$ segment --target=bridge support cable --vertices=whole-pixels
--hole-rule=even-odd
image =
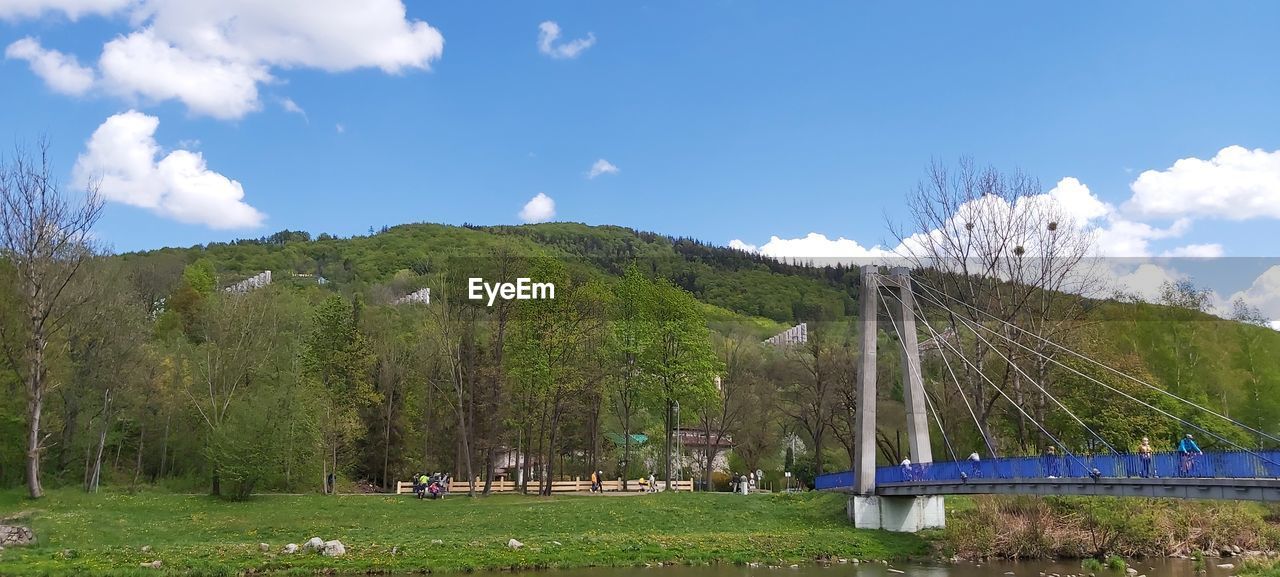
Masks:
[[[1010,358],[975,329],[973,325],[978,323],[973,323],[962,316],[955,315],[970,331],[1024,378],[1033,384],[1037,389],[1083,428],[1087,432],[1100,442],[1115,455],[1120,456],[1119,452],[1100,435],[1092,429],[1063,403],[1053,395],[1035,379],[1028,374]],[[949,308],[935,300],[928,299],[948,312],[954,314]]]
[[[997,453],[980,422],[962,386],[947,357],[945,350],[939,345],[938,351],[946,369],[975,425],[977,431],[988,451],[989,458],[998,459]],[[930,335],[930,339],[940,342],[944,337],[933,329],[919,304],[914,302],[915,309],[919,314],[918,318],[923,322]]]
[[[1085,472],[1091,470],[1082,460],[1069,450],[1065,443],[1046,429],[1043,425],[1030,415],[992,380],[950,343],[943,339],[939,341],[952,350],[954,354],[993,388],[1006,400],[1025,418],[1032,423],[1048,438],[1063,451],[1063,455],[1079,464]],[[926,319],[926,326],[929,326]]]
[[[1245,430],[1280,444],[1280,437],[1275,436],[1254,428],[1246,424],[1159,387],[1110,366],[1072,349],[1055,342],[995,316],[940,290],[929,286],[916,280],[913,284],[924,290],[954,302],[1020,332],[1028,335],[1070,355],[1100,367],[1110,372],[1185,404],[1231,423]]]
[[[928,410],[932,415],[949,454],[955,462],[959,461],[943,425],[942,421],[930,398],[927,390],[924,390],[924,396]],[[889,316],[894,332],[897,336],[900,342],[902,341],[902,333],[897,323],[888,307],[888,301],[882,298],[880,300],[885,311]],[[885,294],[881,291],[881,295]]]
[[[1244,446],[1216,433],[1177,416],[1131,395],[1092,376],[1084,373],[1058,360],[1051,356],[1020,343],[997,331],[979,324],[980,328],[994,335],[1000,336],[1009,342],[1031,353],[1039,356],[1061,368],[1090,381],[1104,388],[1144,407],[1154,411],[1183,425],[1194,429],[1252,456],[1273,465],[1280,465],[1268,458]],[[937,304],[936,300],[926,294],[916,293],[918,297]]]

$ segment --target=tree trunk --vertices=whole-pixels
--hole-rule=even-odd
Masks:
[[[28,402],[27,407],[28,437],[26,456],[27,460],[26,475],[29,497],[35,499],[44,496],[40,478],[41,441],[40,428],[44,397],[44,351],[46,344],[42,329],[37,329],[32,336],[29,351],[32,362],[28,368],[27,381]],[[34,325],[39,326],[38,311],[32,310],[32,320]]]
[[[664,440],[665,453],[664,466],[665,490],[670,491],[672,484],[672,472],[671,468],[672,452],[672,444],[674,412],[674,405],[670,400],[666,404],[666,412],[664,420],[665,439]]]

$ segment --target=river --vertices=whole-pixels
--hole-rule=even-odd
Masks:
[[[818,565],[804,564],[794,568],[754,568],[743,566],[724,565],[705,567],[676,566],[647,568],[596,568],[531,572],[538,577],[846,577],[1014,577],[1069,576],[1086,577],[1089,573],[1081,569],[1080,563],[1071,561],[1008,561],[989,563],[920,564],[916,563],[892,563],[885,565],[878,563]],[[1207,573],[1197,574],[1194,570],[1191,561],[1183,559],[1155,559],[1134,561],[1130,566],[1146,577],[1229,577],[1236,574],[1233,569],[1217,568],[1218,563],[1239,563],[1239,559],[1207,559]],[[512,577],[513,572],[485,573],[473,573],[472,577]],[[1103,570],[1096,577],[1125,577],[1124,571]]]

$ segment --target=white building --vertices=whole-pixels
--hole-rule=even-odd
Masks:
[[[425,304],[430,304],[430,287],[426,287],[413,292],[398,298],[393,301],[392,305],[398,305],[414,303]]]
[[[763,341],[767,344],[778,346],[783,346],[807,343],[807,323],[801,323]]]
[[[245,293],[265,286],[271,283],[272,279],[272,275],[271,271],[267,270],[225,288],[224,291],[235,293]]]

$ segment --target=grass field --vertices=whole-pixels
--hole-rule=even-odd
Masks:
[[[682,493],[619,497],[585,496],[528,497],[516,495],[424,501],[392,496],[260,496],[244,503],[165,493],[102,493],[95,496],[65,489],[33,502],[14,492],[0,492],[0,518],[18,517],[35,529],[38,545],[0,552],[0,575],[17,577],[39,575],[229,575],[256,572],[307,574],[331,570],[341,573],[447,571],[486,569],[639,565],[647,563],[800,563],[827,556],[866,559],[898,558],[927,553],[927,544],[917,536],[853,529],[844,516],[844,497],[827,494],[738,496],[727,494]],[[278,554],[286,543],[302,544],[312,536],[343,541],[348,554],[335,559],[306,554]],[[162,570],[140,568],[141,563],[161,560]],[[506,547],[512,537],[526,544],[517,551]],[[270,553],[260,553],[258,543],[269,543]]]

